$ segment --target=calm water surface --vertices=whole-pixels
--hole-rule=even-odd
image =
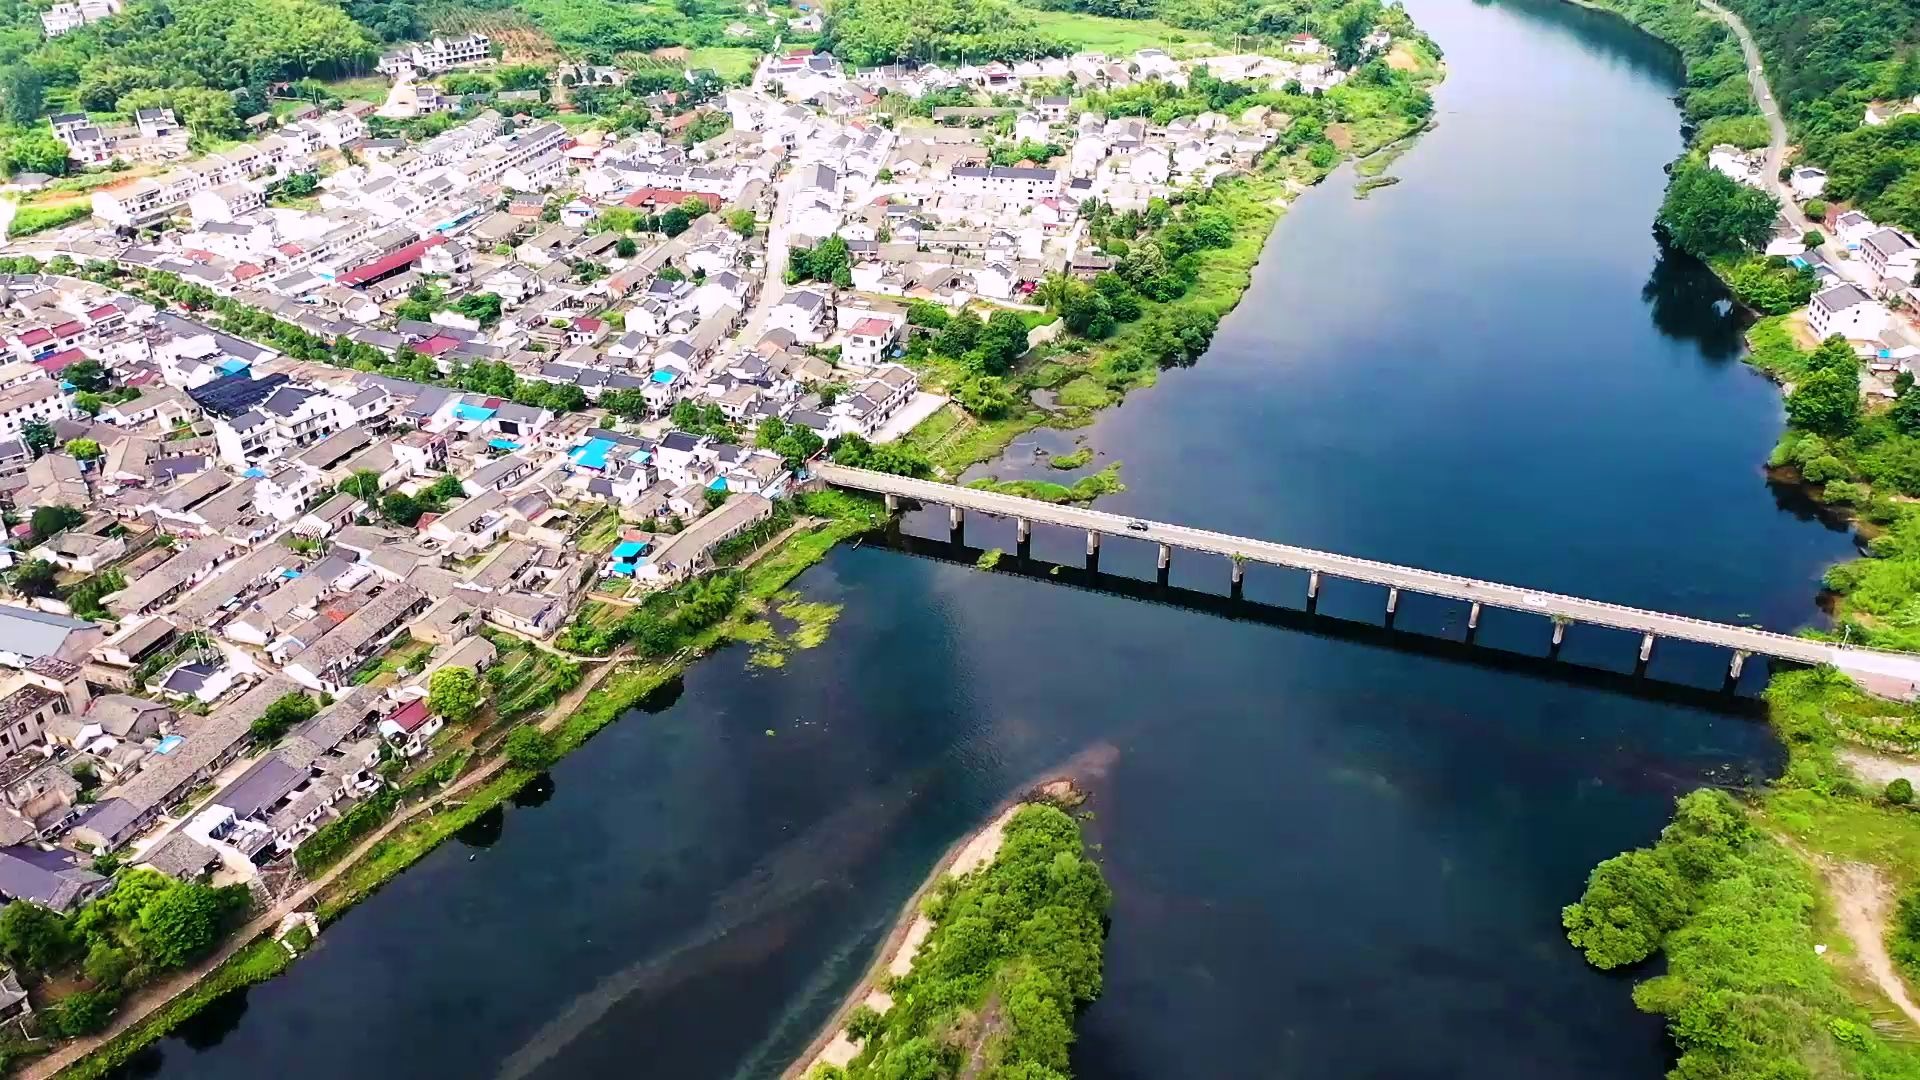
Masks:
[[[1653,836],[1678,790],[1765,774],[1777,754],[1750,716],[1553,677],[1153,604],[911,556],[873,544],[839,551],[798,583],[810,597],[846,605],[829,641],[776,672],[753,672],[737,648],[697,666],[675,693],[608,730],[520,801],[444,847],[340,922],[289,975],[227,1000],[138,1062],[137,1074],[187,1078],[773,1077],[831,1010],[934,857],[1012,789],[1071,759],[1098,791],[1093,833],[1116,893],[1106,995],[1080,1019],[1075,1068],[1081,1078],[1657,1077],[1666,1062],[1660,1027],[1632,1011],[1625,981],[1589,972],[1561,939],[1556,918],[1594,861]],[[1250,293],[1204,360],[1076,434],[1123,467],[1128,489],[1103,507],[1673,610],[1787,628],[1813,620],[1818,575],[1850,545],[1767,485],[1758,468],[1781,423],[1777,393],[1743,368],[1722,293],[1694,266],[1662,260],[1648,229],[1678,136],[1673,57],[1617,23],[1562,4],[1412,0],[1413,14],[1448,50],[1437,128],[1394,167],[1405,182],[1357,202],[1342,177],[1302,199],[1274,236]],[[1716,686],[1726,658],[1670,642],[1653,659],[1654,678]],[[1626,672],[1636,643],[1621,634],[1575,627],[1562,658]],[[1542,622],[1492,613],[1480,640],[1505,650],[1543,652]],[[1411,634],[1459,634],[1463,612],[1409,597],[1397,625]],[[1321,612],[1377,622],[1378,592],[1334,585]],[[1298,606],[1300,578],[1255,567],[1247,598]],[[1176,556],[1173,584],[1224,592],[1225,563]],[[1152,576],[1152,551],[1113,540],[1101,570]],[[1040,532],[1037,558],[1077,560],[1079,536]],[[968,544],[1012,547],[1006,523],[972,522]],[[907,528],[944,537],[944,517],[924,516]],[[997,471],[1031,467],[1030,442]]]

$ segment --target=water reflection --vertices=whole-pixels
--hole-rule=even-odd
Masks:
[[[1732,304],[1725,287],[1702,262],[1673,248],[1656,234],[1660,254],[1640,295],[1651,308],[1651,318],[1656,328],[1667,337],[1695,343],[1702,357],[1719,363],[1739,359],[1743,350],[1743,320]]]
[[[453,836],[464,846],[476,849],[489,848],[499,840],[503,832],[505,816],[504,809],[496,804],[484,812],[477,818],[456,832]]]
[[[553,797],[555,790],[555,783],[550,773],[542,772],[527,783],[512,796],[512,803],[517,808],[534,808],[544,805]]]

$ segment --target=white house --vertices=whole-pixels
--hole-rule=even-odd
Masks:
[[[1837,335],[1850,340],[1875,340],[1886,330],[1891,318],[1889,309],[1852,284],[1839,284],[1816,294],[1808,307],[1808,325],[1815,335],[1822,339]]]
[[[884,360],[898,338],[901,323],[897,317],[882,315],[870,315],[862,318],[845,332],[840,360],[843,365],[861,368],[871,368]]]
[[[827,297],[812,290],[801,289],[789,291],[769,313],[768,329],[785,329],[801,340],[814,341],[823,340],[822,326],[826,321],[831,307]]]
[[[1824,192],[1827,176],[1822,170],[1808,166],[1801,166],[1793,169],[1790,178],[1791,191],[1796,200],[1804,201],[1820,197]]]

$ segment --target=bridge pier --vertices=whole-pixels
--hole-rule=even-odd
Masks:
[[[1167,585],[1170,579],[1171,547],[1166,542],[1159,543],[1156,582],[1161,586]]]
[[[1741,676],[1745,662],[1750,653],[1745,650],[1735,650],[1732,655],[1728,676],[1730,681],[1737,681]]]
[[[1242,598],[1244,586],[1244,572],[1245,566],[1243,561],[1236,557],[1231,560],[1230,583],[1230,597],[1236,600]]]
[[[964,521],[964,511],[958,506],[951,506],[949,510],[949,526],[951,531],[959,532],[963,527]]]
[[[1468,617],[1467,626],[1469,631],[1477,631],[1482,611],[1482,604],[1477,601],[1471,603]]]
[[[1086,552],[1088,556],[1093,556],[1097,555],[1100,549],[1101,538],[1099,533],[1095,530],[1089,529],[1086,534]]]
[[[1650,659],[1655,640],[1655,634],[1648,632],[1643,635],[1638,656],[1639,663],[1646,664]]]
[[[899,497],[893,494],[886,494],[884,497],[885,510],[890,516],[898,512],[899,508]]]
[[[1552,634],[1550,648],[1550,655],[1556,655],[1562,646],[1568,621],[1556,615],[1552,622]]]
[[[1029,543],[1030,537],[1030,520],[1023,517],[1016,519],[1016,538],[1018,544],[1025,545]]]

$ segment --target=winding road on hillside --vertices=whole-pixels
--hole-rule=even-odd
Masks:
[[[1751,91],[1768,125],[1769,135],[1764,178],[1767,188],[1787,206],[1793,206],[1790,189],[1779,177],[1781,167],[1785,164],[1788,134],[1783,114],[1771,91],[1758,45],[1743,21],[1732,11],[1713,0],[1699,0],[1701,6],[1733,31],[1744,55]]]

